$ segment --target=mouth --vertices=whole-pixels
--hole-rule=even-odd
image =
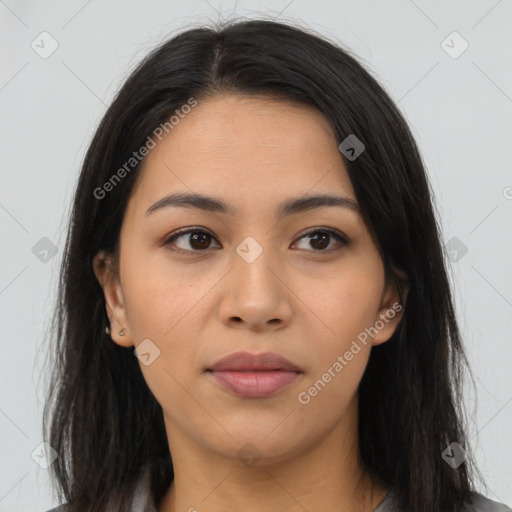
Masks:
[[[272,396],[283,390],[291,385],[304,374],[302,372],[283,370],[251,370],[229,371],[221,371],[207,370],[211,377],[227,391],[238,396],[250,398],[262,398]]]
[[[221,359],[211,367],[206,369],[206,373],[225,391],[238,396],[250,398],[261,398],[273,396],[296,382],[304,373],[299,367],[278,354],[270,353],[252,354],[248,352],[236,352]]]

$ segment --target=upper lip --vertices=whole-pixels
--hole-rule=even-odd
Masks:
[[[301,372],[300,368],[279,354],[269,352],[254,354],[244,351],[238,351],[221,358],[212,366],[207,369],[211,371],[248,371],[252,370],[257,371],[281,370]]]

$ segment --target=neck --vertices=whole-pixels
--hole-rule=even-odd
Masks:
[[[357,400],[349,406],[343,422],[338,424],[316,444],[284,460],[274,461],[263,458],[251,467],[244,467],[239,460],[220,456],[194,442],[180,430],[166,417],[166,426],[169,437],[175,477],[166,494],[158,505],[158,512],[196,511],[223,512],[227,510],[243,510],[247,512],[260,512],[264,510],[286,510],[291,512],[309,510],[327,510],[372,512],[384,498],[386,490],[373,481],[363,467],[359,458],[357,436]]]

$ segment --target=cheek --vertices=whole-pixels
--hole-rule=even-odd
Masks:
[[[208,286],[200,272],[192,270],[192,266],[183,264],[179,266],[167,257],[163,248],[159,250],[145,253],[133,251],[123,262],[123,272],[122,279],[126,302],[126,308],[132,330],[136,337],[141,339],[154,337],[164,343],[170,343],[182,326],[189,322],[189,318],[194,316],[194,310],[201,298],[208,291]]]
[[[308,294],[304,292],[307,302],[316,315],[311,317],[318,330],[311,329],[311,339],[315,348],[311,354],[312,360],[312,371],[299,390],[305,393],[304,400],[309,402],[306,408],[311,414],[318,406],[318,413],[325,414],[328,410],[335,418],[340,411],[353,397],[366,368],[371,348],[371,337],[367,329],[373,326],[380,303],[383,283],[383,272],[377,260],[369,261],[355,257],[330,275],[330,279],[324,279],[315,286],[308,289],[314,291]]]
[[[196,411],[195,404],[187,390],[192,377],[192,369],[198,367],[198,356],[202,330],[198,313],[200,306],[200,300],[205,294],[210,286],[207,279],[197,277],[199,272],[180,272],[160,255],[154,256],[134,253],[124,261],[123,289],[125,293],[127,313],[136,345],[147,339],[152,341],[151,350],[158,354],[150,364],[139,363],[144,378],[150,390],[166,412],[171,411],[176,417],[176,421],[185,416],[196,415],[201,418],[200,406]]]
[[[343,275],[331,281],[322,293],[313,294],[312,299],[316,305],[315,311],[321,321],[314,321],[319,327],[317,331],[312,329],[310,339],[314,348],[311,352],[311,371],[300,387],[297,397],[298,403],[305,406],[304,414],[313,415],[323,415],[325,420],[336,421],[353,398],[366,368],[371,349],[371,338],[366,330],[373,325],[380,298],[380,290],[375,285],[375,281],[365,280],[365,274],[354,272],[345,278]]]
[[[383,276],[378,267],[366,265],[361,262],[356,262],[352,265],[347,264],[314,283],[308,278],[303,281],[302,289],[299,295],[307,307],[314,313],[312,317],[318,325],[320,337],[326,340],[327,345],[335,344],[337,350],[341,349],[374,323],[379,309],[383,283]]]

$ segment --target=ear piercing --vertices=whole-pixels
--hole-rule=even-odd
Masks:
[[[120,330],[118,334],[121,336],[124,336],[126,333],[124,328]],[[107,325],[107,327],[105,327],[105,331],[107,335],[110,335],[110,329]]]

